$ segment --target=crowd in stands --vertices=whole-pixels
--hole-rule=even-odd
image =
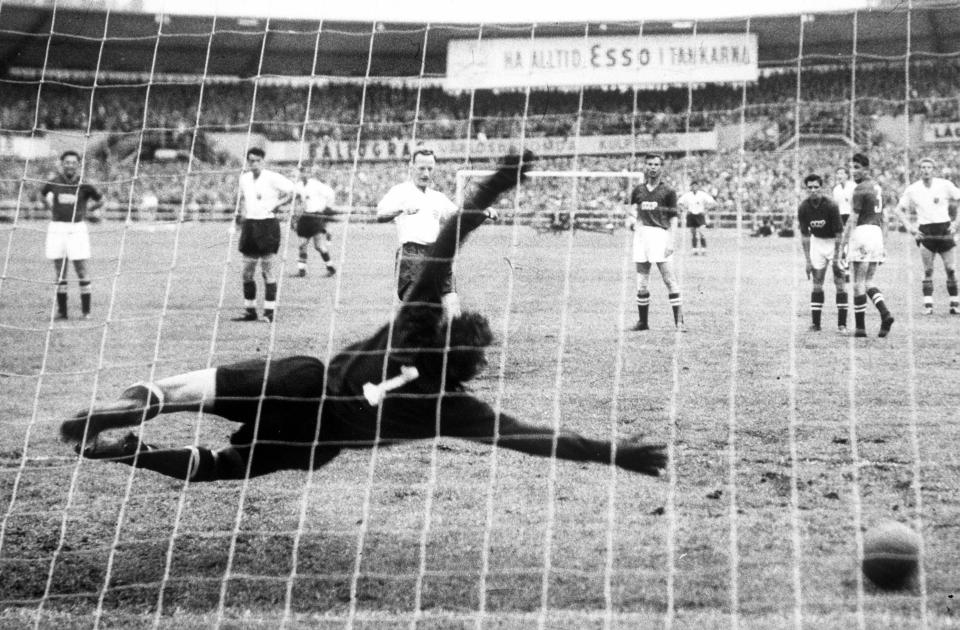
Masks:
[[[739,212],[751,221],[759,217],[772,217],[778,223],[791,216],[803,194],[799,184],[807,173],[819,173],[831,184],[835,168],[849,160],[850,149],[819,146],[786,151],[733,151],[669,157],[666,166],[667,181],[684,191],[692,179],[700,180],[719,203],[718,211],[732,217]],[[104,193],[115,217],[129,216],[130,220],[226,220],[237,209],[237,183],[241,166],[215,167],[196,161],[190,167],[184,162],[141,163],[134,178],[133,166],[101,163],[91,160],[84,175]],[[625,194],[630,184],[626,178],[534,179],[523,187],[516,208],[513,196],[500,200],[502,217],[526,222],[558,212],[579,212],[616,221],[623,217]],[[351,220],[369,220],[376,204],[391,186],[407,177],[407,166],[400,161],[372,163],[332,163],[320,169],[320,176],[337,191],[337,207],[352,214]],[[46,218],[39,199],[40,187],[56,166],[51,162],[26,163],[9,160],[0,160],[0,197],[7,220],[16,212],[21,218]],[[942,175],[958,182],[955,166],[960,163],[960,151],[955,148],[908,153],[888,146],[872,150],[875,177],[891,199],[901,193],[907,182],[917,177],[916,166],[920,155],[931,155],[941,164]],[[626,156],[541,159],[538,169],[641,172],[643,160]],[[456,174],[463,162],[440,162],[435,185],[452,198],[456,191]],[[143,216],[143,200],[155,195],[161,211],[157,216]],[[274,167],[293,179],[293,167]],[[470,168],[486,168],[489,164],[472,164]],[[907,173],[907,161],[914,167]]]
[[[257,85],[252,80],[229,84],[172,83],[99,85],[95,89],[60,83],[0,80],[0,131],[22,136],[66,130],[115,132],[106,146],[85,156],[86,176],[101,188],[114,208],[128,208],[135,219],[143,198],[156,196],[162,210],[189,218],[231,214],[236,207],[240,163],[204,156],[193,129],[262,133],[273,140],[360,139],[521,137],[680,132],[748,122],[753,134],[743,140],[745,152],[703,154],[670,161],[670,176],[683,187],[693,177],[704,180],[725,211],[755,215],[790,212],[797,203],[798,178],[812,171],[831,176],[835,166],[844,162],[849,149],[777,150],[799,128],[813,134],[847,134],[851,115],[867,123],[877,116],[902,114],[906,104],[912,116],[934,121],[960,121],[960,58],[951,57],[910,65],[908,99],[907,74],[901,62],[858,67],[854,86],[851,69],[805,69],[798,80],[796,72],[766,73],[758,82],[746,86],[702,85],[639,91],[587,89],[581,93],[560,91],[447,93],[438,88],[408,89],[374,84],[329,84],[312,88]],[[338,191],[338,204],[363,212],[372,208],[389,187],[406,176],[403,162],[361,163],[355,171],[351,163],[327,164],[324,177]],[[594,179],[578,182],[532,184],[526,187],[521,206],[541,213],[567,207],[574,197],[581,206],[608,213],[620,212],[624,182]],[[0,203],[29,211],[39,206],[38,190],[56,165],[41,160],[22,163],[0,155]],[[854,138],[875,151],[878,178],[888,191],[901,191],[905,181],[903,150],[883,149],[882,138]],[[160,139],[160,144],[177,149],[193,149],[193,162],[150,162],[120,150],[135,148],[142,129]],[[576,168],[602,171],[641,170],[626,157],[580,157]],[[457,164],[442,163],[438,187],[452,195]],[[553,161],[544,168],[563,170],[573,166],[570,157]],[[944,166],[958,163],[955,151],[939,151]]]
[[[766,74],[744,87],[714,84],[666,87],[662,90],[594,89],[575,91],[496,92],[484,90],[452,95],[437,87],[399,88],[371,82],[366,85],[329,84],[310,88],[257,83],[254,78],[231,84],[201,84],[200,79],[175,83],[99,84],[94,88],[61,83],[0,80],[0,130],[35,134],[64,129],[132,133],[144,128],[165,130],[171,147],[188,145],[194,127],[208,131],[254,131],[275,140],[355,139],[359,130],[366,139],[410,138],[413,134],[429,138],[504,137],[531,136],[599,135],[704,130],[743,119],[773,125],[777,132],[757,140],[757,148],[767,148],[793,133],[799,113],[801,130],[816,133],[841,133],[850,128],[851,113],[859,118],[902,113],[907,102],[911,113],[935,120],[960,119],[960,58],[950,57],[933,62],[917,62],[909,68],[910,93],[907,99],[907,73],[901,63],[860,66],[853,77],[851,69],[803,69],[799,83],[795,70]],[[857,105],[850,111],[851,96]]]

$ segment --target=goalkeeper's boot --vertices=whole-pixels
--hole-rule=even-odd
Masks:
[[[120,399],[112,402],[100,404],[90,409],[79,412],[61,424],[60,430],[61,438],[66,441],[79,443],[85,439],[89,442],[95,439],[101,432],[112,429],[135,426],[158,415],[162,409],[164,402],[163,391],[153,383],[137,383],[123,392]]]
[[[119,461],[130,461],[140,452],[151,450],[149,446],[142,443],[136,434],[130,432],[121,438],[113,439],[98,438],[85,448],[81,448],[81,444],[76,444],[75,449],[77,453],[88,459],[95,459]]]

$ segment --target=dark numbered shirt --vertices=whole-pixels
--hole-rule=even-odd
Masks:
[[[634,188],[631,194],[630,203],[636,207],[636,218],[638,223],[643,226],[657,227],[669,230],[671,219],[678,217],[677,204],[677,194],[672,188],[661,182],[651,190],[645,183]]]
[[[46,183],[41,191],[42,197],[47,197],[48,193],[53,193],[52,208],[52,221],[67,222],[79,222],[84,220],[89,200],[99,201],[102,197],[95,187],[86,183],[80,183],[79,176],[69,181],[63,174],[59,174]]]
[[[865,178],[854,188],[852,203],[853,212],[857,213],[857,226],[864,225],[875,225],[882,228],[882,199],[880,186],[873,179]]]
[[[798,220],[800,232],[804,236],[813,236],[819,238],[834,238],[843,232],[844,224],[841,218],[838,205],[833,201],[827,198],[820,198],[819,203],[815,205],[811,199],[805,199],[798,208]]]

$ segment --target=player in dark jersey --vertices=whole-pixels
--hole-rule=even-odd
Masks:
[[[100,404],[81,412],[61,425],[61,437],[75,443],[84,457],[112,460],[178,478],[200,481],[253,477],[284,469],[314,469],[326,464],[344,448],[366,448],[445,436],[487,443],[539,456],[612,464],[644,474],[659,476],[667,461],[662,446],[625,441],[614,443],[528,424],[497,411],[468,393],[465,386],[485,364],[484,349],[494,338],[485,316],[468,311],[447,320],[443,315],[441,283],[460,243],[490,215],[485,211],[501,193],[513,188],[533,158],[527,153],[521,161],[514,155],[472,193],[460,212],[444,224],[426,262],[394,319],[365,340],[344,348],[327,366],[313,357],[297,356],[268,361],[255,360],[190,373],[132,386],[116,402]],[[133,432],[115,441],[97,436],[104,430],[137,425],[162,413],[202,410],[242,424],[228,447],[217,450],[194,446],[164,450],[141,442]]]
[[[869,159],[865,154],[857,153],[852,158],[851,171],[856,187],[853,194],[851,214],[845,226],[840,246],[853,266],[853,284],[856,337],[866,337],[865,324],[866,303],[868,298],[873,302],[881,317],[880,337],[887,336],[895,319],[886,306],[882,293],[873,280],[877,269],[884,257],[884,232],[886,223],[883,218],[882,193],[879,185],[869,177]]]
[[[103,198],[97,189],[89,183],[82,183],[78,171],[80,164],[80,154],[69,149],[60,156],[61,172],[48,181],[41,190],[41,197],[45,207],[51,211],[51,221],[48,227],[45,248],[46,257],[54,262],[56,273],[57,319],[66,319],[68,315],[68,306],[67,260],[72,260],[80,288],[82,318],[89,319],[91,308],[91,287],[87,262],[91,255],[89,235],[85,220],[97,221],[98,217],[93,213],[103,205]]]
[[[668,298],[672,307],[675,325],[678,330],[685,331],[681,307],[681,297],[679,285],[673,270],[673,254],[676,248],[676,239],[678,223],[677,196],[675,190],[662,181],[663,156],[651,153],[645,156],[645,181],[631,191],[629,202],[634,208],[633,213],[627,213],[634,233],[633,255],[637,274],[637,303],[639,320],[631,329],[639,331],[648,330],[648,315],[650,299],[649,280],[652,263],[657,264],[668,292]]]
[[[821,317],[825,296],[823,288],[827,267],[832,267],[836,293],[836,301],[838,312],[838,328],[840,332],[846,332],[848,297],[846,292],[845,273],[840,264],[841,255],[838,237],[842,234],[844,225],[836,202],[823,194],[823,180],[819,175],[811,174],[804,179],[804,184],[808,192],[808,197],[799,206],[797,215],[802,246],[806,260],[806,275],[813,283],[810,306],[812,323],[811,330],[818,332],[821,328]]]

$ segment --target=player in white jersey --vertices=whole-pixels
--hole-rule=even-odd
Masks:
[[[391,188],[377,206],[377,222],[392,222],[396,223],[399,242],[396,267],[398,297],[403,300],[423,267],[427,250],[435,242],[442,223],[457,211],[457,206],[442,193],[432,187],[433,174],[436,167],[436,158],[432,149],[418,148],[413,153],[410,164],[410,179]],[[460,313],[459,300],[455,290],[452,269],[440,278],[442,302],[446,315],[452,319]]]
[[[835,179],[836,183],[832,190],[833,199],[840,211],[841,220],[845,223],[850,214],[852,205],[853,193],[857,184],[850,179],[849,171],[847,167],[841,166],[835,170]]]
[[[300,203],[295,207],[294,222],[299,241],[298,246],[298,275],[303,278],[307,272],[308,246],[312,241],[314,248],[320,255],[326,266],[328,276],[334,275],[336,270],[331,261],[327,243],[331,237],[326,229],[327,215],[332,212],[336,197],[335,190],[310,173],[309,169],[303,168],[300,172],[295,194]]]
[[[694,179],[691,183],[691,190],[681,196],[678,200],[678,204],[686,213],[685,222],[690,231],[693,255],[706,255],[706,241],[702,228],[709,225],[708,212],[717,206],[716,200],[708,193],[701,189],[701,182]]]
[[[261,148],[251,148],[247,154],[247,171],[240,176],[239,185],[243,201],[242,228],[239,243],[239,249],[243,256],[242,278],[245,312],[233,321],[257,321],[255,271],[259,261],[264,281],[264,320],[273,321],[276,304],[277,283],[275,266],[281,240],[279,222],[277,215],[281,208],[292,200],[294,191],[293,182],[276,172],[263,168],[265,153]]]
[[[932,158],[924,158],[919,161],[920,179],[907,187],[895,209],[895,213],[902,225],[914,236],[920,249],[924,272],[922,288],[925,315],[933,314],[933,284],[934,262],[938,254],[942,259],[947,279],[945,284],[950,298],[950,314],[960,314],[960,304],[956,274],[956,258],[955,239],[960,217],[950,217],[950,202],[960,200],[960,189],[948,180],[933,176],[936,166]],[[912,222],[908,214],[912,210],[916,215],[916,224]]]
[[[848,218],[851,212],[853,193],[856,187],[856,183],[851,180],[848,167],[842,166],[836,169],[835,174],[836,185],[833,187],[832,192],[833,199],[839,208],[841,221],[845,225]],[[844,279],[845,283],[850,283],[850,277],[849,268],[844,272]]]

